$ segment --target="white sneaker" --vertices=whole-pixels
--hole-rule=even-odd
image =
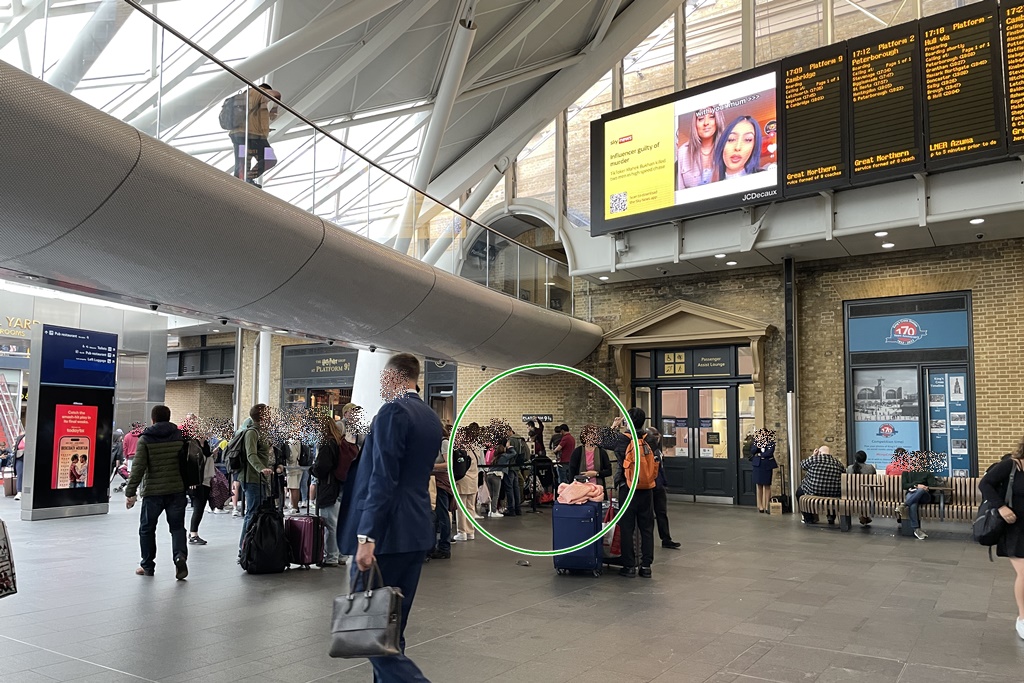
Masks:
[[[454,534],[453,540],[456,541],[464,541],[468,540],[468,538],[466,534],[461,532]]]
[[[20,501],[21,499],[21,493],[19,492],[14,496],[14,500],[16,501]]]
[[[233,518],[234,517],[241,517],[242,515],[241,511],[240,510],[236,508],[232,513]]]
[[[919,540],[923,540],[928,538],[928,535],[921,529],[919,528],[914,530],[914,536]]]
[[[504,516],[501,512],[491,511],[488,516],[493,518],[497,518],[504,517]]]
[[[1016,630],[1019,637],[1024,641],[1024,619],[1018,618],[1016,621]]]
[[[481,515],[474,513],[473,516],[474,519],[479,520],[484,519],[485,517]]]
[[[472,541],[475,540],[475,533],[470,533],[466,535],[466,540]]]

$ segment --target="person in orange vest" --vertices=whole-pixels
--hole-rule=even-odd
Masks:
[[[632,407],[627,414],[639,437],[640,452],[636,452],[636,445],[631,438],[623,463],[623,473],[625,477],[625,486],[619,489],[619,500],[624,502],[635,477],[639,478],[633,498],[619,523],[622,536],[622,567],[619,574],[632,579],[638,575],[644,578],[651,578],[654,550],[654,533],[655,519],[653,496],[659,467],[652,449],[643,438],[645,433],[646,414],[641,408]],[[638,563],[635,550],[635,544],[631,542],[635,529],[639,529],[641,545],[641,555]]]

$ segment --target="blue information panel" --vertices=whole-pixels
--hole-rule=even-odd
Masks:
[[[912,315],[893,315],[849,319],[849,352],[891,351],[950,348],[964,348],[969,346],[969,323],[966,311],[931,313],[916,313]]]
[[[72,386],[114,388],[116,383],[117,349],[118,335],[107,333],[48,325],[44,325],[42,335],[41,369],[40,382],[46,384]]]
[[[929,371],[928,388],[929,423],[928,421],[929,450],[947,455],[944,471],[936,471],[941,476],[969,476],[970,462],[968,446],[969,442],[969,428],[966,379],[966,374],[962,372]]]

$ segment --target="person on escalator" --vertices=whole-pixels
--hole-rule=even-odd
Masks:
[[[262,83],[258,89],[249,88],[247,99],[247,116],[243,122],[229,133],[235,157],[234,176],[260,188],[261,185],[258,181],[263,174],[275,161],[268,165],[268,157],[270,125],[278,116],[278,105],[266,95],[281,99],[281,93],[273,88],[267,83]]]

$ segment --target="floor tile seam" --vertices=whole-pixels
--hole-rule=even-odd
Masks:
[[[4,635],[0,634],[0,638],[35,648],[39,650],[58,655],[67,659],[87,664],[102,669],[134,678],[147,683],[160,683],[157,681],[143,677],[135,674],[97,663],[78,657],[70,655],[48,648],[36,645]]]
[[[788,643],[784,640],[780,643],[790,647],[826,652],[836,654],[842,654],[860,657],[875,659],[903,664],[905,666],[906,662],[897,658],[883,657],[875,655],[869,655],[847,652],[843,650],[832,650],[828,648],[810,646],[794,643]]]
[[[504,614],[495,616],[487,619],[423,641],[408,646],[405,651],[434,642],[483,625],[491,622],[507,618],[524,611],[533,609],[540,605],[560,599],[590,589],[590,587],[583,587],[576,590],[546,599]],[[318,683],[345,672],[365,665],[369,662],[363,662],[306,682],[310,683]]]

